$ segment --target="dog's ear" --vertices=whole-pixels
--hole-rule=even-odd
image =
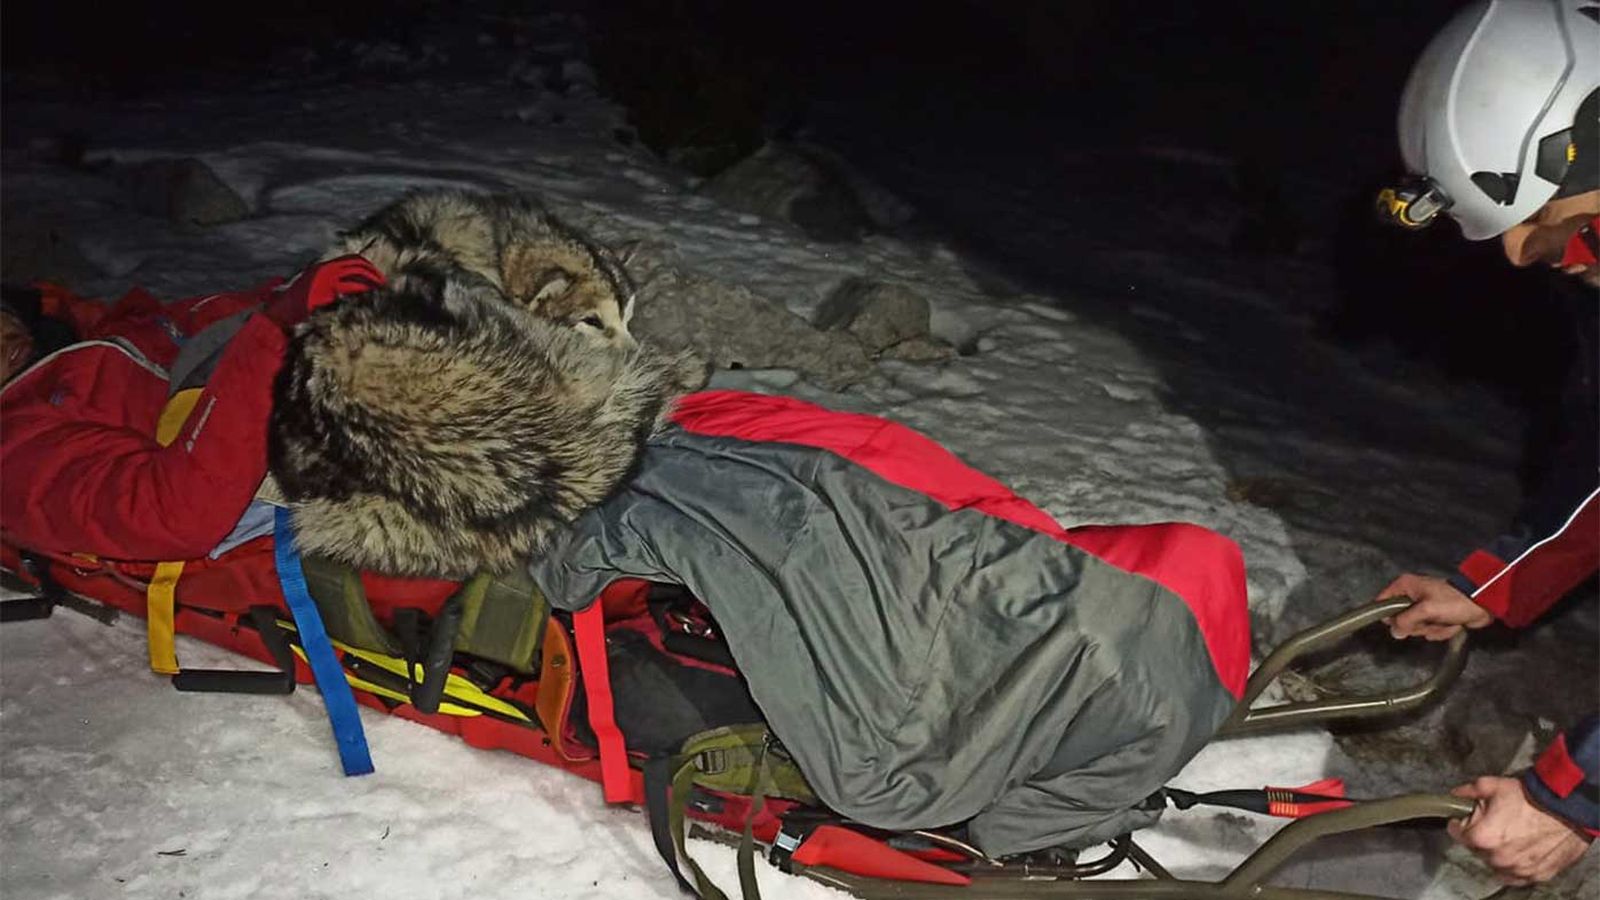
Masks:
[[[619,265],[627,267],[638,257],[644,246],[644,240],[638,239],[620,244],[612,250],[612,254]]]
[[[537,309],[545,302],[565,295],[573,286],[575,279],[569,272],[558,267],[553,267],[542,272],[537,279],[530,302],[532,308]]]

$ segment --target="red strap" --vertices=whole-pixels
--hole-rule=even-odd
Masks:
[[[1570,795],[1584,780],[1584,772],[1571,757],[1565,741],[1565,735],[1561,734],[1546,749],[1536,763],[1534,769],[1540,780],[1557,796],[1564,799]]]
[[[588,707],[589,724],[598,742],[604,799],[609,803],[626,803],[634,800],[625,744],[615,719],[606,648],[604,609],[598,600],[573,615],[576,649]]]

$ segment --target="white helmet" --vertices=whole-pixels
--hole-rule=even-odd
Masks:
[[[1406,165],[1421,181],[1380,194],[1380,207],[1402,225],[1420,226],[1444,210],[1458,222],[1465,237],[1473,241],[1494,237],[1525,220],[1560,191],[1565,194],[1593,187],[1597,165],[1590,148],[1581,159],[1573,133],[1581,104],[1600,88],[1600,3],[1593,0],[1479,0],[1459,12],[1436,34],[1413,67],[1398,112],[1400,148]],[[1592,99],[1585,110],[1586,118],[1595,118]],[[1593,122],[1576,130],[1592,134]]]

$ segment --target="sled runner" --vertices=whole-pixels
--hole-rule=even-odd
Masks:
[[[1406,604],[1371,604],[1292,638],[1250,676],[1239,551],[1219,535],[1186,524],[1063,529],[1049,516],[916,433],[874,417],[839,414],[783,398],[718,392],[690,396],[622,491],[575,522],[526,572],[478,575],[463,582],[387,579],[295,553],[289,517],[280,511],[276,530],[212,559],[157,563],[102,560],[0,544],[0,564],[40,594],[19,612],[45,616],[57,605],[101,605],[147,618],[152,666],[181,689],[277,693],[314,680],[324,696],[346,773],[370,770],[358,718],[338,713],[339,697],[448,731],[481,748],[507,749],[601,783],[606,801],[643,806],[662,857],[690,894],[725,898],[686,853],[690,823],[721,828],[738,848],[741,893],[754,898],[757,846],[775,866],[870,897],[1329,897],[1263,883],[1286,857],[1318,836],[1407,819],[1468,815],[1470,804],[1427,795],[1356,802],[1335,783],[1196,795],[1164,786],[1203,743],[1226,736],[1406,712],[1445,690],[1465,661],[1459,637],[1429,680],[1388,694],[1253,707],[1294,659],[1328,647]],[[1216,885],[1173,880],[1130,836],[1173,807],[1199,802],[1299,818]],[[185,670],[173,651],[173,634],[189,634],[277,667],[270,673]],[[1125,882],[1089,880],[1127,859],[1157,878]]]

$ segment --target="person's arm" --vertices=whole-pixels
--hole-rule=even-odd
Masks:
[[[1600,719],[1590,717],[1550,744],[1535,766],[1519,778],[1487,776],[1457,787],[1451,793],[1476,801],[1476,809],[1467,820],[1450,822],[1449,834],[1485,861],[1502,881],[1517,885],[1548,881],[1581,859],[1600,830]]]
[[[106,383],[111,379],[147,377],[119,349],[90,343],[68,353],[100,356],[92,369],[34,372],[8,388],[0,508],[7,532],[24,545],[57,552],[83,552],[112,558],[158,560],[197,558],[210,551],[236,523],[266,472],[266,433],[274,378],[287,342],[284,332],[269,319],[258,317],[247,323],[229,346],[188,420],[172,444],[161,446],[150,431],[115,424],[92,416],[92,403],[125,402],[127,387]],[[159,383],[138,388],[165,393]]]
[[[1484,548],[1474,551],[1462,563],[1450,582],[1474,602],[1508,626],[1523,627],[1536,620],[1568,592],[1600,568],[1600,488],[1595,487],[1595,472],[1591,470],[1584,479],[1575,474],[1551,486],[1532,505],[1539,511]]]
[[[1531,798],[1543,808],[1584,829],[1589,836],[1600,836],[1600,717],[1590,716],[1557,738],[1547,747],[1534,766],[1523,774],[1523,783]]]
[[[266,473],[266,446],[274,380],[288,342],[286,330],[316,308],[383,283],[375,269],[358,258],[342,258],[310,269],[276,293],[230,342],[188,418],[168,446],[155,441],[153,413],[147,427],[129,427],[118,411],[100,407],[135,402],[141,408],[160,406],[166,386],[138,369],[143,364],[113,346],[87,344],[68,352],[98,355],[81,367],[65,356],[50,368],[29,373],[6,387],[0,510],[5,529],[24,545],[61,552],[81,552],[123,559],[167,560],[196,558],[210,551],[234,526]]]
[[[1447,640],[1462,628],[1482,628],[1496,619],[1511,627],[1524,627],[1537,619],[1569,591],[1600,568],[1600,471],[1594,441],[1581,439],[1582,429],[1579,438],[1566,441],[1559,463],[1538,491],[1529,498],[1509,532],[1465,557],[1457,573],[1445,579],[1408,573],[1399,577],[1378,594],[1378,600],[1394,596],[1409,596],[1417,602],[1388,622],[1395,637],[1420,636],[1430,640]]]

